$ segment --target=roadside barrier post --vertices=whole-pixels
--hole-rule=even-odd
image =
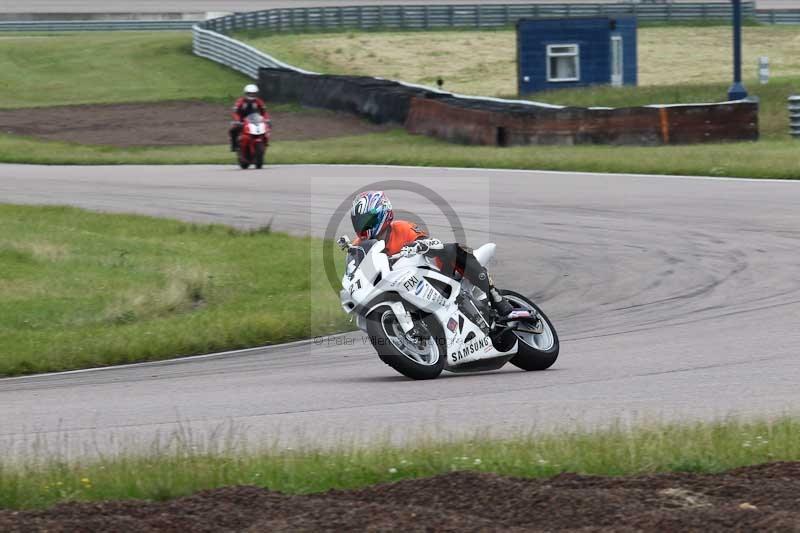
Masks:
[[[758,64],[758,72],[759,80],[760,84],[767,84],[769,80],[769,58],[766,56],[760,56]]]

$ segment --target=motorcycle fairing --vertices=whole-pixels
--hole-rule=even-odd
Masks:
[[[386,244],[382,241],[375,241],[363,254],[363,259],[348,263],[341,293],[342,306],[347,313],[356,313],[356,323],[360,330],[366,331],[366,316],[381,305],[387,305],[386,293],[399,295],[401,301],[388,302],[406,334],[414,328],[413,320],[403,302],[431,315],[439,325],[446,338],[446,368],[456,368],[463,365],[473,365],[482,360],[511,357],[517,353],[517,342],[510,350],[503,352],[496,350],[490,338],[466,315],[460,311],[456,301],[462,290],[471,290],[472,285],[465,280],[460,282],[442,274],[432,268],[432,264],[425,256],[421,255],[398,259],[392,268],[384,251]],[[488,247],[485,259],[490,259],[494,251],[493,247]],[[449,294],[443,294],[441,290],[449,288]]]

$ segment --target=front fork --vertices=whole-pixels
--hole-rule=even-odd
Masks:
[[[406,334],[413,330],[414,324],[412,317],[405,308],[402,302],[398,301],[388,303],[396,317],[401,327]]]

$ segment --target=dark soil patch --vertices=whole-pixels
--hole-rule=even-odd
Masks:
[[[233,487],[201,492],[192,496],[161,503],[128,501],[120,502],[62,504],[44,511],[0,511],[0,531],[86,531],[176,531],[391,531],[540,531],[544,530],[621,531],[800,531],[800,463],[773,463],[712,475],[672,474],[619,478],[594,477],[566,474],[545,480],[532,480],[469,472],[458,472],[426,479],[408,480],[351,491],[335,491],[311,495],[287,495],[254,487]]]
[[[13,110],[0,110],[0,132],[35,137],[40,139],[122,147],[149,146],[210,145],[227,144],[231,106],[196,101],[178,102],[67,106]],[[376,125],[350,114],[311,109],[294,112],[290,111],[271,112],[273,123],[273,141],[308,140],[357,135],[387,131],[391,127]]]

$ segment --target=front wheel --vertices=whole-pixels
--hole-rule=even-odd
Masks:
[[[541,319],[540,333],[536,333],[521,331],[512,331],[518,341],[518,353],[509,361],[514,365],[524,370],[530,371],[545,370],[554,364],[558,356],[560,347],[557,333],[551,322],[538,306],[529,299],[519,293],[501,289],[500,293],[511,303],[514,308],[535,312]]]
[[[241,169],[248,169],[248,168],[250,164],[249,160],[246,158],[240,145],[237,152],[238,162],[239,165]]]
[[[440,375],[444,368],[446,360],[445,340],[440,330],[432,320],[414,319],[415,327],[409,333],[405,333],[393,311],[389,305],[380,305],[367,318],[367,331],[372,344],[382,361],[406,377],[418,380],[434,379]]]

